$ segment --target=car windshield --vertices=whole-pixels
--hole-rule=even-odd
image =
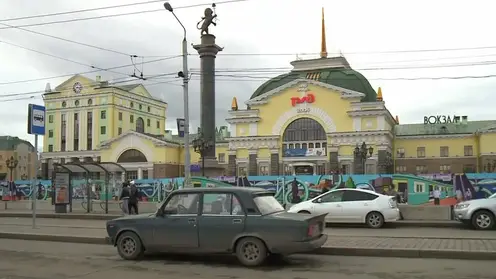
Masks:
[[[496,199],[496,193],[493,194],[487,198],[491,199]]]
[[[284,211],[284,207],[276,200],[272,194],[264,194],[262,195],[258,195],[254,197],[254,201],[259,210],[262,215],[266,215],[271,214],[277,212]]]

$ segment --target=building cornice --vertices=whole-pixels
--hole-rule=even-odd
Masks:
[[[229,118],[225,119],[226,122],[230,124],[247,123],[255,123],[260,122],[261,118],[259,117],[238,117],[234,118]]]
[[[48,159],[57,158],[63,158],[78,157],[76,158],[92,157],[99,156],[100,152],[99,150],[87,150],[83,151],[66,151],[48,152],[44,152],[40,153],[40,159],[44,160]]]
[[[445,160],[464,159],[475,159],[478,157],[476,156],[454,156],[442,157],[438,156],[424,157],[417,157],[409,156],[407,157],[395,157],[394,159],[398,161],[407,160],[437,160],[441,159]]]
[[[157,147],[179,147],[180,145],[181,144],[171,142],[143,134],[132,130],[129,130],[124,133],[116,137],[109,140],[103,142],[99,144],[97,148],[100,150],[101,149],[110,149],[112,143],[116,142],[127,136],[133,135],[141,138],[149,140]]]
[[[246,149],[250,149],[254,150],[262,148],[275,149],[279,149],[279,136],[259,136],[257,137],[244,137],[228,138],[229,144],[229,150],[236,150],[241,148]]]
[[[465,133],[467,134],[448,134],[428,135],[416,135],[406,136],[396,135],[395,138],[397,140],[419,139],[437,139],[456,138],[463,138],[474,137],[474,134],[470,133]]]
[[[270,97],[281,92],[286,89],[291,88],[295,86],[299,83],[306,83],[318,86],[339,92],[341,94],[341,98],[346,99],[362,99],[366,94],[359,92],[332,85],[318,81],[307,79],[297,79],[295,80],[280,86],[263,94],[245,102],[246,105],[257,105],[264,104],[268,103]]]
[[[229,110],[228,112],[233,118],[244,117],[258,117],[259,115],[259,110],[257,109],[247,109],[245,110]]]
[[[347,114],[352,117],[371,116],[378,116],[387,115],[388,113],[386,109],[375,109],[371,110],[356,110],[348,111]]]

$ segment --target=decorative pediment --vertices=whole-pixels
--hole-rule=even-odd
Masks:
[[[305,83],[310,84],[329,89],[335,91],[339,92],[341,94],[341,98],[351,99],[356,98],[360,99],[366,96],[363,93],[347,89],[325,83],[319,81],[308,79],[297,79],[265,93],[252,99],[245,102],[246,105],[256,105],[263,104],[267,103],[271,96],[275,95],[285,90],[293,87],[301,83]]]
[[[112,143],[118,142],[128,137],[136,137],[148,140],[152,142],[156,147],[163,146],[173,147],[177,147],[180,145],[179,144],[167,141],[168,140],[158,138],[153,136],[141,133],[131,130],[129,130],[118,136],[109,140],[100,143],[97,149],[108,149],[111,147]]]

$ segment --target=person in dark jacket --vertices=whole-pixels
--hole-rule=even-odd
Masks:
[[[295,204],[300,202],[301,200],[298,194],[299,192],[297,179],[295,177],[292,183],[292,190],[291,188],[292,194],[292,203]]]
[[[128,182],[124,182],[123,184],[121,193],[119,199],[120,200],[122,201],[122,210],[124,214],[129,214],[129,201],[130,193],[129,184]]]
[[[138,203],[140,196],[140,194],[136,186],[134,181],[131,181],[130,183],[130,187],[128,205],[128,210],[130,215],[133,214],[133,210],[134,210],[134,214],[139,214],[138,207]]]

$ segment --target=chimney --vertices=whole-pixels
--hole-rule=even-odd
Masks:
[[[468,116],[462,116],[462,124],[464,125],[468,124]]]
[[[97,83],[101,82],[101,76],[99,75],[97,76],[96,77],[96,82],[99,82]]]
[[[50,83],[47,83],[45,89],[45,93],[49,93],[52,92],[52,91]]]

